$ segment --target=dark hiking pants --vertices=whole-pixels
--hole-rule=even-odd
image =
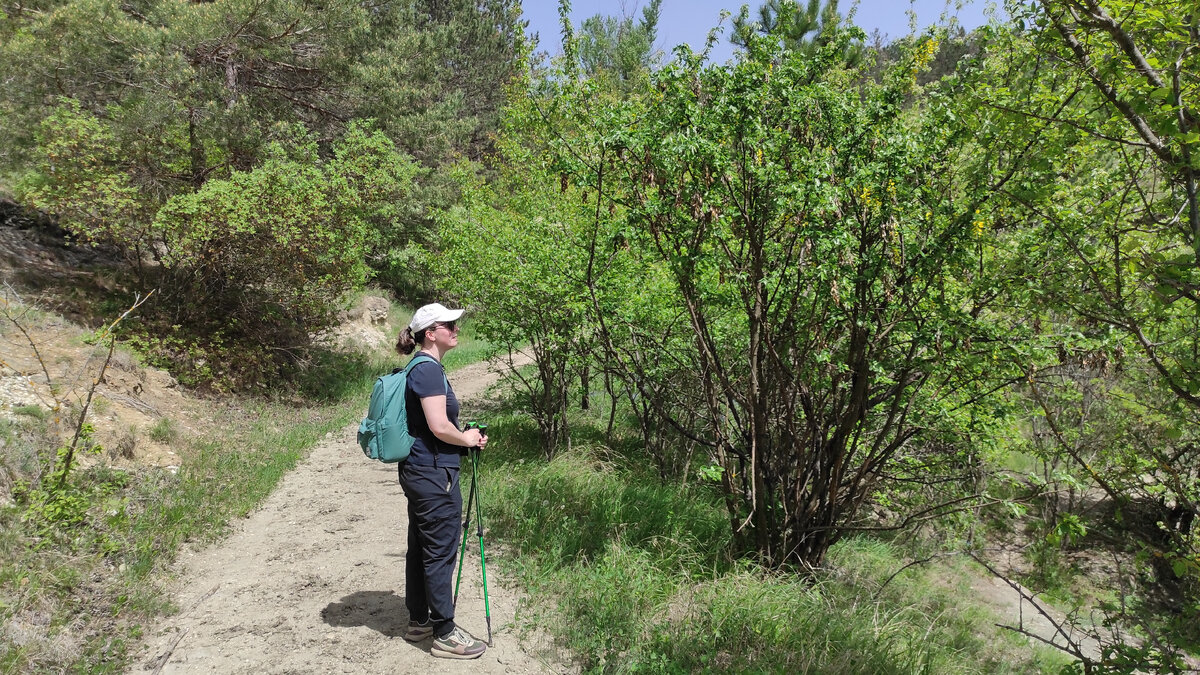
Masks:
[[[405,594],[410,620],[421,622],[428,618],[432,622],[434,634],[441,638],[454,628],[453,576],[461,526],[462,500],[459,481],[459,468],[420,466],[404,462],[399,466],[399,482],[407,498],[408,526]]]

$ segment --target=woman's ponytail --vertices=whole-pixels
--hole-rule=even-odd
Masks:
[[[410,327],[405,327],[400,333],[395,348],[400,355],[407,355],[412,353],[416,347],[417,343]]]

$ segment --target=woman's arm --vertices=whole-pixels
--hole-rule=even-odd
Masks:
[[[460,432],[449,420],[446,413],[446,395],[439,395],[420,398],[422,409],[431,431],[439,440],[453,445],[484,448],[488,439],[477,429],[469,429]]]

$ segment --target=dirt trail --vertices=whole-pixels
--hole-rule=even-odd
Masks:
[[[401,638],[408,619],[403,596],[406,514],[395,468],[365,459],[355,441],[356,427],[348,427],[324,439],[303,463],[284,478],[273,494],[222,543],[196,552],[184,552],[175,570],[176,583],[170,593],[181,612],[149,630],[130,672],[195,673],[566,673],[570,667],[545,661],[523,649],[513,628],[520,594],[499,582],[506,561],[498,547],[488,547],[488,585],[494,644],[480,659],[466,662],[438,659],[429,654],[430,640],[414,645]],[[487,638],[478,548],[469,541],[456,621],[482,640]],[[497,378],[483,364],[450,374],[466,411]]]

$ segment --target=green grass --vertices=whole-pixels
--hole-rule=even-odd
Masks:
[[[9,634],[0,635],[0,672],[25,672],[62,669],[96,673],[121,672],[127,667],[128,647],[154,617],[170,609],[149,580],[171,562],[184,541],[209,542],[220,537],[233,517],[245,515],[264,499],[287,471],[294,467],[327,432],[344,427],[354,418],[354,407],[347,405],[303,410],[284,405],[264,403],[241,410],[229,409],[216,422],[222,437],[197,440],[181,449],[182,465],[176,474],[160,468],[132,474],[96,467],[73,474],[72,492],[85,495],[85,512],[78,526],[39,524],[29,521],[20,501],[0,513],[0,620],[24,627],[19,641]]]
[[[149,429],[147,433],[149,438],[158,443],[169,444],[175,441],[178,437],[178,430],[173,422],[170,418],[162,417],[155,422]]]
[[[829,554],[830,569],[812,578],[775,572],[728,557],[729,524],[723,507],[707,485],[664,485],[638,454],[584,442],[546,463],[536,445],[536,428],[519,414],[495,416],[480,480],[485,491],[484,518],[510,555],[496,564],[517,577],[532,599],[526,619],[553,634],[575,657],[584,672],[1022,673],[1058,671],[1064,661],[992,626],[993,619],[964,602],[966,569],[912,567],[885,585],[884,581],[907,563],[903,555],[886,542],[861,537],[839,543]],[[577,437],[597,438],[602,434],[577,423]]]
[[[23,415],[41,421],[45,421],[48,415],[49,411],[42,407],[37,405],[22,405],[14,408],[13,413],[17,415]]]

